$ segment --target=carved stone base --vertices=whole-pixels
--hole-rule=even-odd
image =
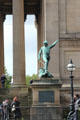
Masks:
[[[46,105],[44,104],[49,105],[60,105],[60,89],[62,84],[60,80],[56,79],[50,79],[42,78],[44,79],[34,80],[33,81],[31,85],[33,97],[33,105]]]
[[[60,80],[56,79],[48,79],[44,78],[39,80],[34,80],[31,85],[32,89],[33,100],[33,104],[30,110],[30,120],[62,120],[62,109],[60,103],[60,89],[62,84]]]

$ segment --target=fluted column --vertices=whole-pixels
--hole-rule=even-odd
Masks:
[[[24,35],[24,0],[13,0],[13,87],[24,87],[26,85],[25,78],[25,50]]]
[[[0,78],[1,76],[4,72],[4,44],[3,31],[3,24],[5,16],[4,14],[0,13]]]

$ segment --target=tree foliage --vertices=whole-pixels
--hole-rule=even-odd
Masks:
[[[4,70],[6,78],[5,83],[5,88],[10,88],[11,84],[11,82],[12,76],[9,75],[5,66],[5,70]]]
[[[28,75],[26,77],[26,83],[28,87],[30,85],[30,81],[38,78],[37,74],[33,74],[32,76]]]
[[[11,82],[12,76],[9,75],[5,66],[5,74],[6,78],[5,83],[5,88],[10,88],[11,84]],[[28,75],[26,77],[26,83],[28,87],[30,85],[30,81],[38,78],[37,74],[33,74],[32,76]]]

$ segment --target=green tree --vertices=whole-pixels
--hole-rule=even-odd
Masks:
[[[4,70],[6,78],[5,83],[5,88],[10,88],[11,84],[11,82],[12,76],[9,75],[7,71],[6,66]]]
[[[26,83],[28,87],[30,84],[30,80],[33,80],[38,78],[37,74],[33,74],[32,76],[28,75],[26,77]]]

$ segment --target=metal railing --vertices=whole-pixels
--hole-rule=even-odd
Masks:
[[[0,120],[16,120],[15,118],[15,114],[14,116],[15,112],[12,112],[11,107],[9,107],[6,109],[6,113],[4,114],[2,113],[2,109],[0,109]],[[30,111],[31,107],[29,106],[20,106],[19,108],[20,108],[22,116],[20,116],[22,117],[17,120],[31,120],[30,119]],[[67,107],[62,107],[63,113],[63,119],[61,120],[74,120],[75,112],[69,116],[68,117],[69,113],[69,106],[65,106]],[[78,116],[79,120],[80,120],[80,112],[78,109]],[[39,113],[36,113],[36,116],[38,114],[43,115],[44,113],[43,114]],[[48,107],[44,109],[48,110],[46,109],[48,109]],[[47,115],[49,113],[46,113],[46,117]],[[53,120],[55,119],[50,119]],[[19,107],[15,107],[17,108]],[[49,108],[50,108],[51,107],[49,107]],[[50,116],[50,113],[49,114]],[[54,113],[53,112],[53,114],[54,114]]]
[[[20,109],[21,112],[21,116],[20,117],[19,116],[17,117],[18,120],[30,120],[30,107],[27,106],[20,106],[20,107],[16,107],[15,109],[16,109],[15,111],[12,111],[12,107],[7,107],[4,110],[3,108],[0,108],[0,120],[16,120],[16,117],[15,117],[15,111],[18,112],[18,111],[16,111],[16,110],[18,110],[18,108]],[[18,118],[19,117],[19,118]]]

